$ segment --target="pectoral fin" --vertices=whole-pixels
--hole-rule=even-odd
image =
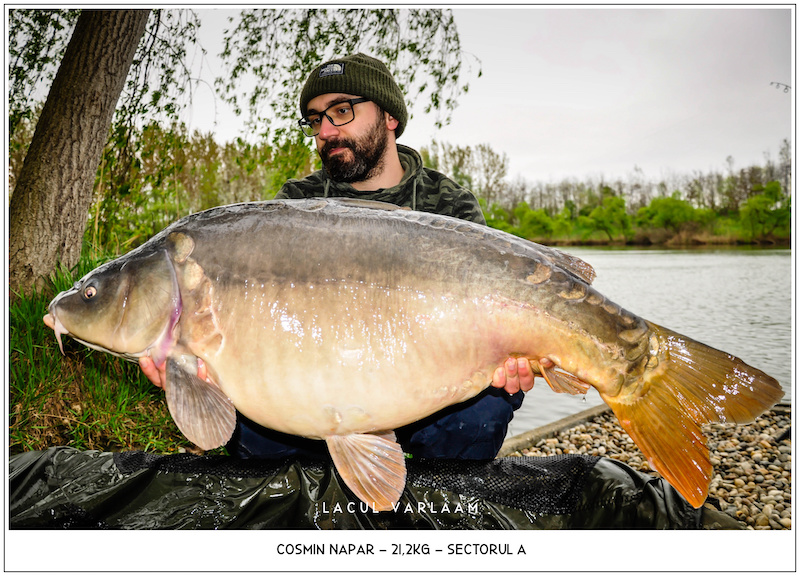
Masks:
[[[403,452],[395,437],[392,431],[381,434],[355,434],[343,436],[332,436],[325,439],[337,470],[345,483],[359,499],[368,504],[376,511],[391,510],[401,496],[405,486],[406,470]]]
[[[196,358],[186,355],[168,357],[166,364],[166,397],[169,410],[178,427],[186,438],[204,450],[209,450],[225,444],[230,438],[234,430],[236,422],[235,410],[233,404],[217,386],[197,377],[197,367]]]

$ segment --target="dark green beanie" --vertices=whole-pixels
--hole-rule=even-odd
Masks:
[[[360,53],[355,55],[329,61],[318,66],[310,75],[303,88],[300,98],[300,110],[302,115],[306,115],[308,103],[317,96],[330,93],[344,93],[367,98],[372,101],[400,122],[395,132],[395,137],[399,137],[404,130],[407,120],[407,111],[402,92],[384,62]]]

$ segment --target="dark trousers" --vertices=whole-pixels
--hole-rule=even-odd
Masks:
[[[491,387],[471,400],[447,408],[429,417],[396,430],[396,436],[404,451],[415,457],[482,460],[495,458],[501,446],[514,412],[521,404],[524,396],[522,392],[511,395],[502,390]],[[324,441],[307,439],[274,431],[258,425],[237,412],[237,425],[233,435],[226,447],[231,455],[241,458],[279,458],[304,455],[326,456],[328,452]]]

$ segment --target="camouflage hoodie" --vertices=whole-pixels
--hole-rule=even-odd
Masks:
[[[415,210],[451,216],[479,223],[486,224],[481,208],[473,194],[444,175],[434,170],[424,167],[420,155],[414,150],[405,146],[397,145],[400,161],[405,173],[400,183],[394,187],[372,191],[358,191],[349,184],[335,181],[330,178],[324,168],[301,180],[293,179],[287,181],[275,197],[277,199],[297,199],[311,197],[346,197],[380,201],[409,207]]]

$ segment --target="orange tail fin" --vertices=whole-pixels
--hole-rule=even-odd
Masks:
[[[610,397],[601,394],[632,439],[648,459],[651,465],[695,507],[700,507],[706,499],[712,474],[712,468],[701,425],[712,422],[749,423],[781,399],[784,393],[779,383],[773,378],[733,356],[656,325],[648,322],[651,332],[651,350],[654,354],[643,376],[644,383],[635,393]]]

